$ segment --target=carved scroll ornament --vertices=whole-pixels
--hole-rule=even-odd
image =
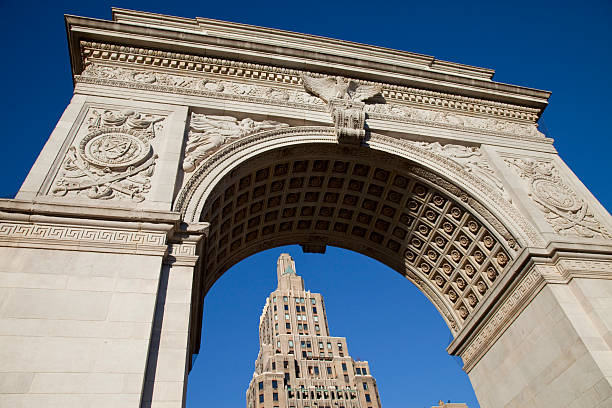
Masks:
[[[612,237],[595,217],[585,200],[578,197],[574,191],[566,184],[560,175],[558,170],[551,161],[508,158],[504,160],[508,165],[516,170],[520,177],[527,181],[531,197],[545,215],[546,220],[554,229],[558,233],[562,235],[574,235],[589,238],[598,236],[606,238]]]

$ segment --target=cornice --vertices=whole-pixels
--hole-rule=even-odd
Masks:
[[[154,69],[160,72],[182,75],[202,74],[228,80],[248,81],[270,86],[272,85],[303,90],[301,77],[304,73],[313,74],[309,71],[217,58],[107,43],[83,41],[79,44],[84,67],[92,63],[115,63],[134,69]],[[441,92],[433,91],[406,86],[382,83],[382,95],[387,101],[427,108],[440,108],[460,112],[532,123],[538,120],[541,109]],[[373,81],[356,80],[363,84],[373,84]],[[80,80],[77,75],[76,82]]]
[[[288,69],[301,69],[328,75],[341,75],[354,78],[485,99],[535,108],[541,112],[547,104],[549,92],[495,82],[489,78],[494,74],[491,70],[437,60],[433,57],[348,42],[301,34],[206,19],[188,19],[116,9],[114,13],[114,21],[110,21],[72,16],[65,16],[74,76],[80,74],[84,67],[80,47],[80,41],[108,42],[128,45],[133,47],[165,50],[214,58],[225,58]]]

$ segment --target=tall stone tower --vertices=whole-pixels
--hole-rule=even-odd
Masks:
[[[330,336],[322,294],[305,291],[303,278],[297,275],[294,261],[289,254],[281,254],[277,262],[278,287],[267,298],[260,320],[260,349],[255,365],[255,370],[246,395],[247,408],[332,408],[380,408],[380,401],[375,380],[366,361],[356,361],[349,355],[346,338]]]

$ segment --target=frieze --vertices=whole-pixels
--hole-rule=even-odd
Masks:
[[[537,130],[537,124],[515,122],[493,118],[487,118],[458,114],[454,112],[438,110],[416,108],[411,106],[406,106],[394,104],[382,104],[379,103],[366,106],[366,111],[371,118],[378,119],[394,120],[395,121],[402,120],[410,123],[427,125],[431,125],[443,128],[469,130],[490,134],[501,134],[512,137],[521,136],[541,141],[545,140],[545,135]]]
[[[530,196],[534,202],[544,214],[546,220],[558,234],[566,236],[578,236],[588,238],[600,237],[607,238],[611,237],[607,230],[598,221],[586,201],[578,196],[563,179],[553,162],[544,160],[511,158],[505,158],[505,163],[516,171],[519,176],[527,182]]]
[[[296,85],[301,83],[302,71],[258,64],[156,50],[112,44],[82,41],[81,45],[84,67],[93,62],[116,62],[133,65],[145,68],[150,67],[172,69],[178,72],[199,72],[239,79],[244,79],[279,84]],[[396,85],[383,84],[382,96],[387,99],[405,103],[448,109],[535,123],[541,113],[539,109],[431,91]],[[358,80],[359,84],[369,84],[376,85],[372,82]]]
[[[154,152],[151,142],[162,129],[164,117],[132,110],[102,109],[91,109],[84,122],[82,133],[87,133],[69,148],[49,193],[57,197],[70,196],[104,200],[123,199],[127,198],[137,202],[143,201],[151,186],[150,179],[154,171],[155,162],[158,156]]]
[[[281,84],[272,87],[255,84],[247,84],[211,78],[171,74],[164,72],[157,72],[94,64],[90,64],[76,79],[77,82],[192,95],[264,104],[278,105],[314,111],[327,111],[326,105],[321,99],[306,92],[284,88]],[[537,128],[535,124],[457,114],[446,110],[420,109],[404,105],[375,103],[366,105],[363,111],[371,118],[464,131],[471,131],[493,135],[502,135],[507,138],[552,143],[551,139],[546,138]],[[449,109],[445,106],[441,109]]]

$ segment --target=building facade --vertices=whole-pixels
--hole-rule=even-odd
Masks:
[[[294,260],[287,254],[281,254],[277,263],[278,286],[267,298],[260,320],[259,330],[260,350],[255,365],[255,371],[246,393],[247,408],[377,408],[381,406],[376,382],[372,375],[367,361],[356,361],[349,355],[346,338],[330,336],[323,297],[318,293],[312,293],[305,289],[303,279],[296,272]]]

